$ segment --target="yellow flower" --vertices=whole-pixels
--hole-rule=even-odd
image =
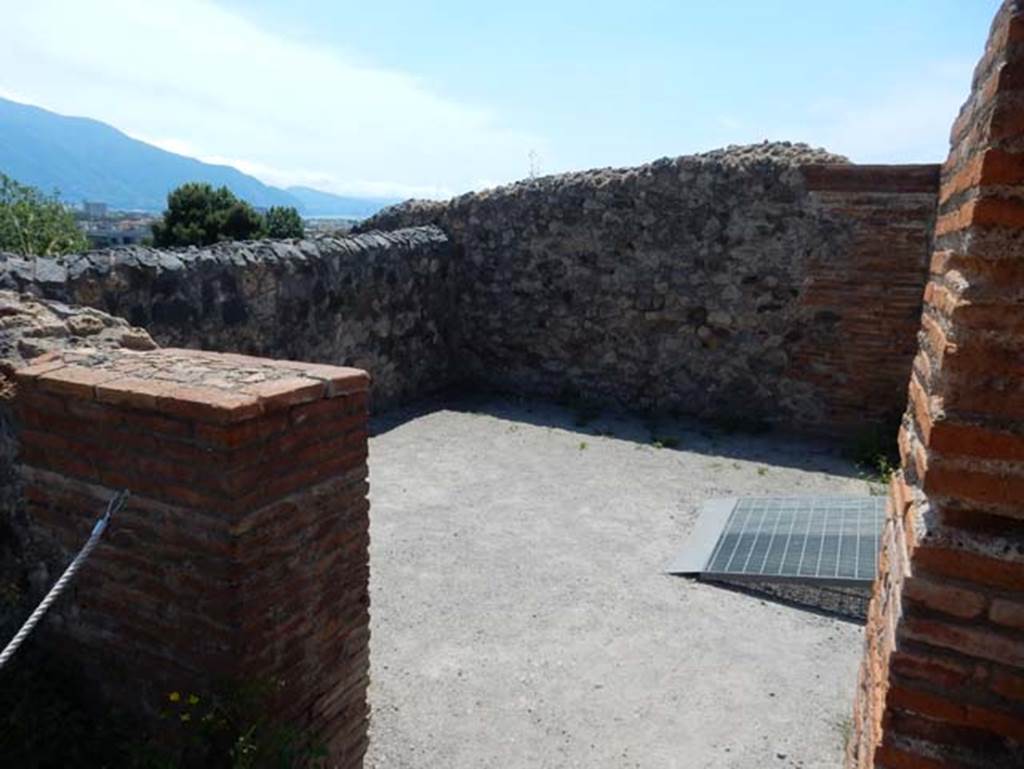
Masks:
[[[176,702],[180,701],[181,697],[180,693],[176,691],[169,692],[168,699],[172,702]]]
[[[191,714],[189,713],[184,713],[180,715],[180,720],[183,722],[187,722],[191,720]]]
[[[190,694],[187,699],[188,704],[193,706],[199,703],[200,700],[198,696],[194,694]]]

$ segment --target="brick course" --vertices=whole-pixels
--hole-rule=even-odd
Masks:
[[[21,424],[21,469],[29,518],[36,534],[69,556],[81,545],[108,497],[117,489],[128,488],[133,494],[78,578],[72,595],[60,603],[53,621],[55,639],[109,695],[138,712],[153,715],[170,690],[209,691],[221,678],[278,683],[273,709],[279,719],[293,723],[331,750],[331,766],[359,767],[366,744],[368,653],[367,375],[359,370],[184,350],[102,351],[87,349],[54,354],[18,370],[16,412]]]
[[[787,377],[794,383],[811,383],[819,392],[824,405],[824,421],[831,430],[855,430],[866,423],[880,423],[898,413],[901,403],[892,396],[900,391],[916,349],[916,336],[921,308],[921,293],[926,271],[929,230],[934,213],[938,174],[937,166],[851,166],[834,164],[801,166],[811,198],[825,216],[844,222],[851,232],[844,259],[824,254],[809,260],[799,301],[806,331],[797,343]],[[816,329],[812,320],[830,312],[837,320],[830,329]]]
[[[1024,539],[1021,521],[1024,517],[1024,358],[1024,208],[1019,191],[1024,178],[1024,121],[1017,105],[1024,94],[1024,3],[1006,0],[997,15],[984,57],[976,70],[973,91],[952,130],[952,150],[943,170],[935,246],[906,411],[899,438],[903,467],[891,490],[887,530],[869,615],[853,738],[848,746],[847,765],[850,769],[915,767],[964,768],[1024,766]]]

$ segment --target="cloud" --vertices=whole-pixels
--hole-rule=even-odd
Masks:
[[[808,136],[809,140],[850,157],[855,162],[874,163],[943,162],[949,151],[949,130],[969,92],[973,63],[965,59],[952,59],[927,64],[911,72],[894,72],[885,86],[877,92],[858,98],[836,98],[822,99],[810,104],[802,118],[803,126],[788,128],[793,136]]]
[[[949,152],[949,130],[969,92],[970,83],[963,75],[971,72],[970,63],[962,62],[959,66],[933,65],[916,77],[906,77],[891,83],[883,92],[861,104],[838,100],[821,101],[809,109],[812,124],[818,124],[817,132],[825,145],[850,156],[854,161],[866,163],[905,162],[941,162]]]
[[[275,34],[206,0],[177,0],[173,3],[140,3],[136,0],[92,0],[87,4],[58,0],[35,0],[6,7],[0,34],[0,91],[58,112],[93,117],[164,148],[209,160],[218,158],[275,184],[313,184],[337,193],[395,195],[444,195],[470,188],[481,176],[506,181],[527,175],[529,151],[547,145],[541,137],[505,124],[498,114],[448,98],[411,74],[363,64],[344,52]]]
[[[450,187],[436,185],[432,186],[360,179],[347,179],[341,184],[325,170],[298,169],[294,167],[282,168],[241,158],[205,154],[191,143],[172,138],[154,138],[135,134],[134,138],[168,151],[196,158],[210,164],[231,166],[272,185],[284,187],[299,185],[342,194],[370,197],[435,198],[448,198],[455,194]]]
[[[944,161],[949,151],[949,130],[969,92],[973,64],[969,59],[952,58],[942,61],[926,62],[912,70],[890,72],[885,83],[873,91],[864,86],[855,93],[837,94],[812,100],[793,109],[782,119],[774,115],[762,117],[719,115],[701,148],[710,149],[732,143],[743,144],[770,140],[803,142],[847,156],[856,163],[928,163]]]

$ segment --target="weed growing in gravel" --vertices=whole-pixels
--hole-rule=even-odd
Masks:
[[[672,449],[676,448],[680,445],[680,441],[677,437],[669,436],[653,436],[652,441],[652,445],[656,448],[667,448]]]
[[[881,481],[887,484],[891,481],[893,475],[896,470],[889,458],[884,455],[879,455],[875,461],[875,469]]]
[[[870,482],[888,484],[899,463],[899,458],[896,440],[898,422],[889,421],[882,425],[872,425],[860,431],[848,445],[846,453],[861,469],[863,477]]]

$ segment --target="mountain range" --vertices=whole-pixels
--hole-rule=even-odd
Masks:
[[[269,185],[230,166],[212,164],[165,150],[132,138],[110,125],[88,118],[64,116],[41,108],[0,98],[0,171],[19,182],[48,192],[57,191],[61,199],[73,204],[86,200],[104,202],[113,210],[160,212],[165,209],[167,193],[185,182],[199,181],[229,188],[239,197],[257,207],[294,206],[305,217],[364,218],[399,200],[341,196],[302,186],[282,188]]]

